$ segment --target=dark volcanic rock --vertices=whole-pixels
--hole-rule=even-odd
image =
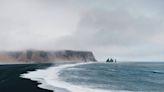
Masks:
[[[92,52],[84,51],[76,51],[67,50],[63,51],[59,51],[52,53],[51,54],[51,55],[53,59],[51,60],[60,61],[85,61],[83,62],[92,61],[96,61],[96,60]]]
[[[96,61],[96,60],[92,52],[88,51],[75,51],[71,50],[55,51],[47,51],[31,50],[26,50],[28,51],[10,52],[0,53],[0,63],[41,63],[58,62],[81,62]]]

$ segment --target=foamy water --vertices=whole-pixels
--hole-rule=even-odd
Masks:
[[[163,86],[164,84],[164,63],[146,63],[142,62],[138,63],[134,63],[89,63],[73,64],[69,64],[61,65],[50,67],[46,69],[39,69],[35,71],[26,73],[21,75],[22,78],[26,78],[41,83],[37,86],[44,89],[52,90],[55,92],[163,92],[164,88]]]
[[[40,83],[42,84],[38,85],[38,87],[45,89],[53,90],[55,92],[117,92],[119,91],[110,90],[106,90],[98,89],[94,88],[94,89],[92,88],[81,86],[74,85],[70,83],[64,81],[59,78],[60,71],[61,71],[66,68],[71,67],[72,67],[85,64],[91,64],[89,63],[81,63],[79,64],[70,64],[57,66],[51,67],[47,69],[42,70],[38,70],[31,72],[25,73],[27,74],[22,74],[21,77],[24,78],[30,79],[34,81],[36,81]],[[124,92],[126,91],[122,91],[120,92]]]

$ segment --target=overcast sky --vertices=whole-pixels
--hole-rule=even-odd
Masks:
[[[32,49],[55,50],[67,49],[76,50],[88,50],[93,52],[98,60],[104,60],[108,57],[113,57],[119,60],[153,60],[157,61],[160,60],[164,60],[164,1],[162,0],[0,0],[0,50],[3,51]]]

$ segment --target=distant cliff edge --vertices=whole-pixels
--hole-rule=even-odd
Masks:
[[[88,51],[76,51],[70,50],[54,51],[49,51],[33,50],[26,50],[26,51],[4,52],[0,52],[0,63],[10,63],[8,64],[13,63],[48,63],[57,62],[61,63],[66,62],[66,63],[73,62],[84,62],[93,61],[95,62],[96,60],[92,52]]]

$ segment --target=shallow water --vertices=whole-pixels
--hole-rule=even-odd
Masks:
[[[78,64],[70,64],[58,66],[51,67],[47,69],[43,70],[39,70],[25,74],[22,75],[23,78],[29,78],[32,80],[38,81],[42,83],[44,83],[38,87],[54,90],[56,92],[120,92],[118,91],[123,92],[127,91],[134,92],[163,92],[164,90],[164,63],[147,63],[142,62],[138,63],[98,63]],[[59,88],[58,90],[55,88]]]

